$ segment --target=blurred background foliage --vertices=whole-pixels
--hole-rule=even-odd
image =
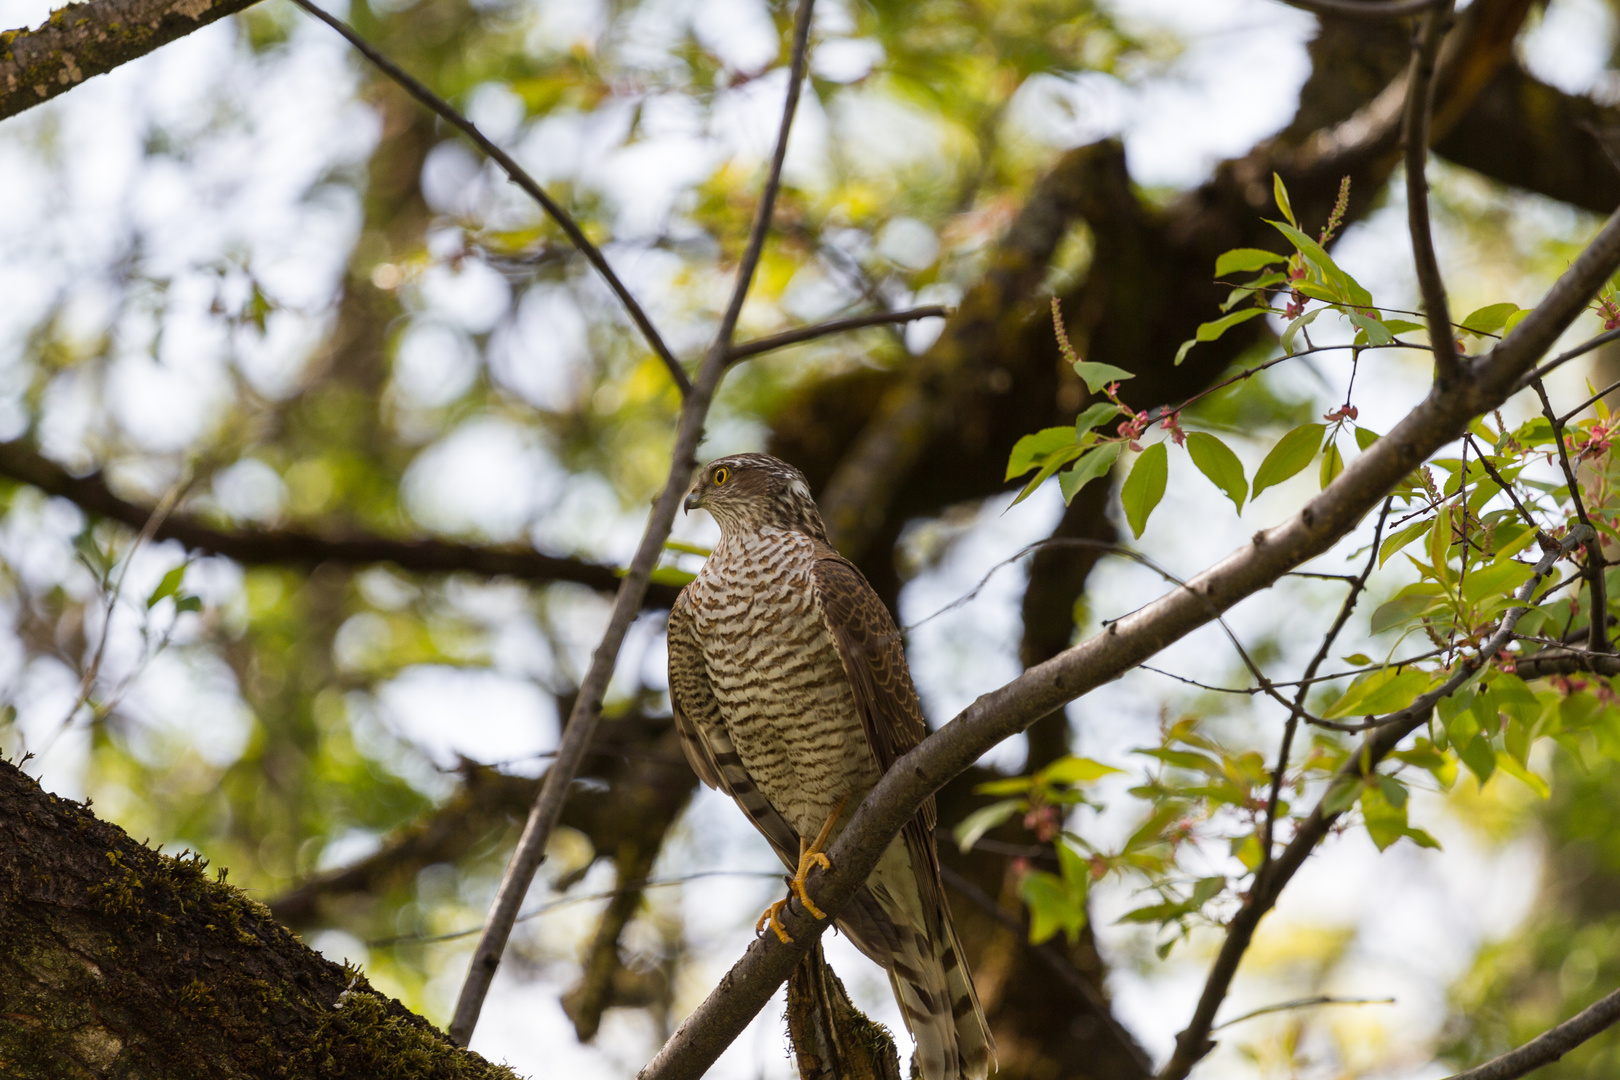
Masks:
[[[626,560],[664,470],[678,398],[662,365],[556,227],[451,132],[284,0],[272,0],[0,128],[0,434],[8,454],[0,491],[0,748],[137,836],[203,853],[332,956],[361,959],[375,983],[442,1023],[463,972],[477,927],[607,607],[587,586],[283,555],[237,561],[155,538],[41,488],[18,463],[43,458],[137,506],[232,534],[444,539],[475,548],[524,547],[609,567]],[[823,0],[785,188],[739,339],[865,311],[958,302],[1004,270],[1007,237],[1064,151],[1120,133],[1132,158],[1120,189],[1154,228],[1216,167],[1274,131],[1296,140],[1372,95],[1406,55],[1399,33],[1357,48],[1366,65],[1334,67],[1308,16],[1257,2],[1214,6],[1215,15],[1135,0]],[[681,357],[707,345],[754,207],[783,89],[792,6],[743,0],[358,0],[340,15],[514,152],[603,248]],[[730,809],[699,796],[668,737],[659,613],[650,610],[629,640],[608,701],[606,734],[538,881],[507,962],[511,1023],[487,1020],[484,1045],[534,1074],[620,1075],[640,1061],[736,953],[774,880],[770,857]],[[1470,779],[1424,803],[1426,820],[1466,865],[1455,880],[1398,900],[1438,913],[1505,877],[1541,881],[1515,908],[1476,917],[1428,974],[1399,973],[1406,1022],[1373,1007],[1285,1014],[1234,1033],[1208,1068],[1242,1075],[1359,1075],[1422,1065],[1434,1050],[1471,1062],[1519,1042],[1620,982],[1614,762],[1558,760],[1550,801]],[[795,449],[820,490],[880,399],[928,360],[943,319],[833,336],[741,364],[721,392],[703,453]],[[879,512],[863,567],[912,624],[978,585],[990,566],[1059,527],[1113,535],[1101,500],[1068,517],[1052,496],[1005,515],[1002,435],[990,438],[978,490],[924,477]],[[1002,1043],[1005,1075],[1140,1075],[1142,1062],[1105,1010],[1037,1023],[1047,970],[1027,947],[1011,860],[1040,858],[1029,829],[1013,819],[957,867],[980,883],[987,907],[953,894]],[[1082,400],[1039,317],[1048,294],[1094,298],[1071,309],[1106,350],[1111,317],[1158,327],[1155,305],[1187,302],[1096,234],[1107,208],[1067,213],[999,339],[1042,375],[994,367],[975,393],[1023,396],[1010,436],[1071,418]],[[1436,198],[1455,307],[1536,296],[1591,230],[1589,211],[1437,163]],[[1253,701],[1139,674],[1002,754],[943,800],[947,827],[978,805],[971,783],[1080,750],[1118,765],[1181,716],[1201,716],[1227,745],[1271,750],[1276,719]],[[936,724],[1047,648],[1028,627],[1044,594],[1005,573],[965,609],[912,635],[913,665]],[[1150,930],[1111,922],[1140,898],[1095,896],[1093,919],[1059,961],[1113,995],[1127,1028],[1162,1053],[1211,949],[1203,936],[1161,965]],[[1251,959],[1253,999],[1383,987],[1378,925],[1332,911],[1275,915]],[[1192,420],[1259,446],[1343,399],[1343,370],[1285,367],[1204,398]],[[1562,0],[1531,12],[1520,61],[1552,81],[1575,39],[1603,52],[1563,90],[1612,94],[1613,9],[1594,0]],[[1337,255],[1380,295],[1415,296],[1387,168],[1359,201]],[[1284,507],[1246,516],[1172,486],[1183,510],[1144,537],[1145,549],[1196,570]],[[1318,582],[1290,581],[1239,620],[1257,662],[1287,666],[1338,599]],[[1156,581],[1124,566],[1086,585],[1092,556],[1058,598],[1056,645],[1153,595]],[[788,1075],[770,1009],[761,1036],[726,1059],[727,1075]],[[1348,875],[1445,877],[1448,866],[1403,848],[1350,861]],[[1242,678],[1229,655],[1196,641],[1170,659],[1210,683]],[[1259,325],[1189,380],[1265,360],[1276,346]],[[1128,833],[1142,813],[1122,786],[1099,797],[1113,808],[1075,827]],[[1608,1038],[1548,1072],[1592,1076],[1620,1051]],[[1425,375],[1393,366],[1380,374],[1389,418]],[[887,993],[875,971],[851,991],[879,1016]],[[1096,265],[1117,276],[1126,299],[1097,296]],[[6,0],[6,24],[35,23],[44,11]],[[696,521],[679,534],[701,550],[714,536]],[[672,550],[668,565],[693,571],[700,556]],[[603,895],[650,878],[677,885]]]

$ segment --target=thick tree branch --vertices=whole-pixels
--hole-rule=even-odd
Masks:
[[[213,22],[251,6],[257,0],[96,0],[61,7],[37,28],[0,32],[0,119],[12,116],[69,90],[86,79],[107,72]]]
[[[788,91],[771,164],[730,300],[714,342],[704,360],[691,392],[684,398],[676,430],[670,471],[664,488],[655,503],[639,547],[617,595],[606,632],[596,650],[565,727],[556,762],[547,775],[499,887],[458,1001],[450,1029],[451,1037],[464,1046],[469,1040],[524,896],[539,865],[573,779],[592,740],[603,700],[624,637],[642,605],[652,570],[661,555],[677,509],[696,468],[696,452],[712,400],[727,369],[735,328],[770,228],[791,129],[806,70],[813,0],[799,0],[790,66]]]
[[[1615,990],[1567,1021],[1552,1028],[1516,1049],[1480,1066],[1453,1075],[1447,1080],[1514,1080],[1559,1059],[1576,1047],[1606,1030],[1620,1020],[1620,990]]]
[[[928,796],[993,746],[1049,712],[1115,678],[1307,560],[1327,551],[1416,466],[1462,432],[1469,419],[1499,405],[1522,373],[1555,341],[1620,263],[1620,213],[1616,213],[1537,307],[1490,353],[1467,366],[1466,377],[1450,390],[1435,389],[1390,434],[1372,445],[1300,513],[1171,593],[1111,624],[1109,628],[981,698],[893,765],[869,794],[829,852],[834,869],[811,879],[817,903],[835,915],[861,886],[892,839]],[[784,944],[771,935],[758,939],[641,1074],[642,1080],[696,1080],[749,1022],[827,925],[790,906],[785,923],[796,944]],[[1383,757],[1406,733],[1398,725],[1374,731],[1367,743]],[[1290,864],[1303,861],[1309,849],[1298,846],[1310,823],[1277,861],[1274,873],[1291,874]]]
[[[312,566],[328,562],[359,567],[389,562],[407,571],[426,573],[467,573],[537,582],[569,581],[605,592],[618,589],[621,579],[617,568],[570,558],[550,556],[522,548],[472,545],[434,539],[396,540],[372,535],[328,537],[293,529],[219,530],[185,514],[170,514],[156,527],[154,538],[175,540],[191,550],[221,555],[249,566],[270,565]],[[110,519],[140,531],[153,517],[152,508],[127,501],[114,494],[99,471],[79,478],[36,452],[23,441],[0,443],[0,474],[71,501],[92,516]],[[646,607],[667,610],[679,591],[675,587],[655,584],[647,589],[643,599]]]
[[[262,905],[215,879],[199,857],[172,858],[152,851],[76,803],[50,795],[11,763],[0,763],[0,1071],[23,1080],[53,1080],[57,1077],[225,1077],[398,1076],[402,1059],[418,1074],[467,1080],[516,1080],[513,1073],[457,1046],[421,1018],[373,990],[360,973],[323,959],[276,922]]]

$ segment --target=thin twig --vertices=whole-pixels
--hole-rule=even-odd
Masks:
[[[821,323],[742,343],[732,348],[729,359],[732,363],[764,353],[839,333],[872,326],[902,323],[933,317],[947,318],[952,310],[940,305],[929,305],[900,311],[880,312]]]
[[[306,0],[292,0],[300,7],[338,32],[369,60],[414,97],[460,131],[503,169],[511,181],[535,199],[600,274],[624,306],[654,352],[663,362],[684,398],[692,393],[692,382],[645,312],[601,252],[566,211],[505,151],[486,136],[460,112],[364,39],[348,25]]]
[[[1607,616],[1606,584],[1604,577],[1604,560],[1601,541],[1587,545],[1585,575],[1588,581],[1590,614],[1588,649],[1593,652],[1613,651],[1606,632]],[[1596,537],[1597,533],[1588,515],[1577,478],[1568,457],[1565,445],[1564,426],[1553,410],[1543,382],[1537,379],[1533,386],[1542,404],[1544,414],[1551,424],[1562,470],[1580,522]]]
[[[1596,336],[1570,349],[1518,379],[1513,388],[1514,394],[1529,387],[1535,382],[1541,379],[1566,363],[1613,341],[1620,340],[1620,329],[1615,329]]]
[[[1308,666],[1302,678],[1287,719],[1269,794],[1261,841],[1261,862],[1255,877],[1264,874],[1272,858],[1275,823],[1280,803],[1280,794],[1299,720],[1306,715],[1304,704],[1317,672],[1329,653],[1333,643],[1348,621],[1377,563],[1379,545],[1394,499],[1390,497],[1385,499],[1376,524],[1367,562],[1361,574],[1353,581],[1336,618]],[[1312,718],[1315,723],[1329,723],[1318,718]]]
[[[1504,613],[1493,635],[1475,655],[1464,660],[1442,684],[1418,696],[1408,707],[1385,717],[1340,770],[1332,784],[1280,856],[1257,875],[1246,902],[1229,923],[1227,935],[1206,980],[1205,986],[1190,1023],[1176,1038],[1176,1049],[1155,1080],[1181,1080],[1214,1045],[1209,1037],[1215,1018],[1262,917],[1271,910],[1284,888],[1344,810],[1327,810],[1327,800],[1336,797],[1344,784],[1361,784],[1406,735],[1428,720],[1436,704],[1465,686],[1510,642],[1516,623],[1530,609],[1527,605],[1539,583],[1559,557],[1578,543],[1573,532],[1556,551],[1546,553],[1533,569],[1532,576],[1516,594],[1519,604]]]
[[[1373,998],[1339,998],[1326,995],[1318,995],[1311,997],[1293,1000],[1263,1007],[1218,1024],[1211,1028],[1212,1033],[1248,1020],[1273,1013],[1317,1006],[1332,1005],[1395,1004],[1395,997]]]
[[[610,890],[555,899],[519,915],[513,922],[524,922],[561,908],[594,901],[613,898],[627,893],[675,886],[698,880],[717,877],[746,878],[781,878],[781,871],[746,871],[712,870],[696,872],[671,878],[630,881]],[[457,940],[481,933],[482,926],[434,935],[407,934],[368,940],[364,943],[371,948],[389,947],[404,944],[434,944]]]
[[[1523,519],[1535,532],[1537,539],[1545,545],[1552,542],[1540,524],[1520,500],[1509,482],[1505,480],[1492,464],[1482,448],[1477,445],[1473,436],[1471,432],[1464,436],[1466,443],[1474,446],[1479,461],[1489,477],[1496,483],[1507,496]]]
[[[1451,1076],[1446,1080],[1514,1080],[1559,1059],[1571,1050],[1606,1030],[1620,1020],[1620,989],[1613,991],[1569,1020],[1550,1029],[1525,1044],[1482,1065]]]
[[[447,1032],[460,1046],[468,1043],[520,907],[560,815],[566,795],[592,741],[605,694],[625,636],[639,610],[653,567],[661,556],[678,507],[696,468],[696,451],[714,395],[725,373],[735,326],[770,225],[791,126],[805,73],[813,0],[801,0],[795,27],[788,92],[775,150],[746,251],[738,269],[733,294],[716,337],[702,363],[691,392],[684,397],[678,422],[669,474],[614,604],[607,628],[583,680],[559,745],[556,762],[546,775],[502,879]]]
[[[1404,121],[1405,161],[1409,229],[1419,285],[1428,322],[1430,342],[1435,362],[1435,380],[1442,388],[1452,385],[1461,375],[1456,343],[1452,334],[1445,288],[1435,253],[1430,222],[1426,170],[1436,57],[1451,15],[1452,0],[1442,0],[1428,11],[1414,40]]]
[[[1612,392],[1620,388],[1620,380],[1617,380],[1591,396],[1584,401],[1578,406],[1559,417],[1557,422],[1561,425],[1566,423],[1576,415],[1588,407],[1594,404]]]

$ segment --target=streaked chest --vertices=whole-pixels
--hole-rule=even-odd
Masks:
[[[724,539],[709,559],[692,588],[692,610],[709,677],[731,740],[755,784],[800,832],[816,832],[837,800],[848,794],[859,796],[876,781],[878,771],[858,715],[846,673],[815,593],[813,542],[799,532],[766,529],[761,534]]]

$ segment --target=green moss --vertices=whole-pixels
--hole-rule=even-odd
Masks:
[[[493,1077],[518,1080],[517,1075],[502,1065],[491,1068],[481,1057],[451,1045],[443,1035],[414,1017],[389,1010],[381,998],[366,990],[347,990],[335,1008],[325,1014],[309,1043],[288,1065],[288,1076],[319,1076],[326,1080],[389,1078],[393,1080],[470,1080]]]

